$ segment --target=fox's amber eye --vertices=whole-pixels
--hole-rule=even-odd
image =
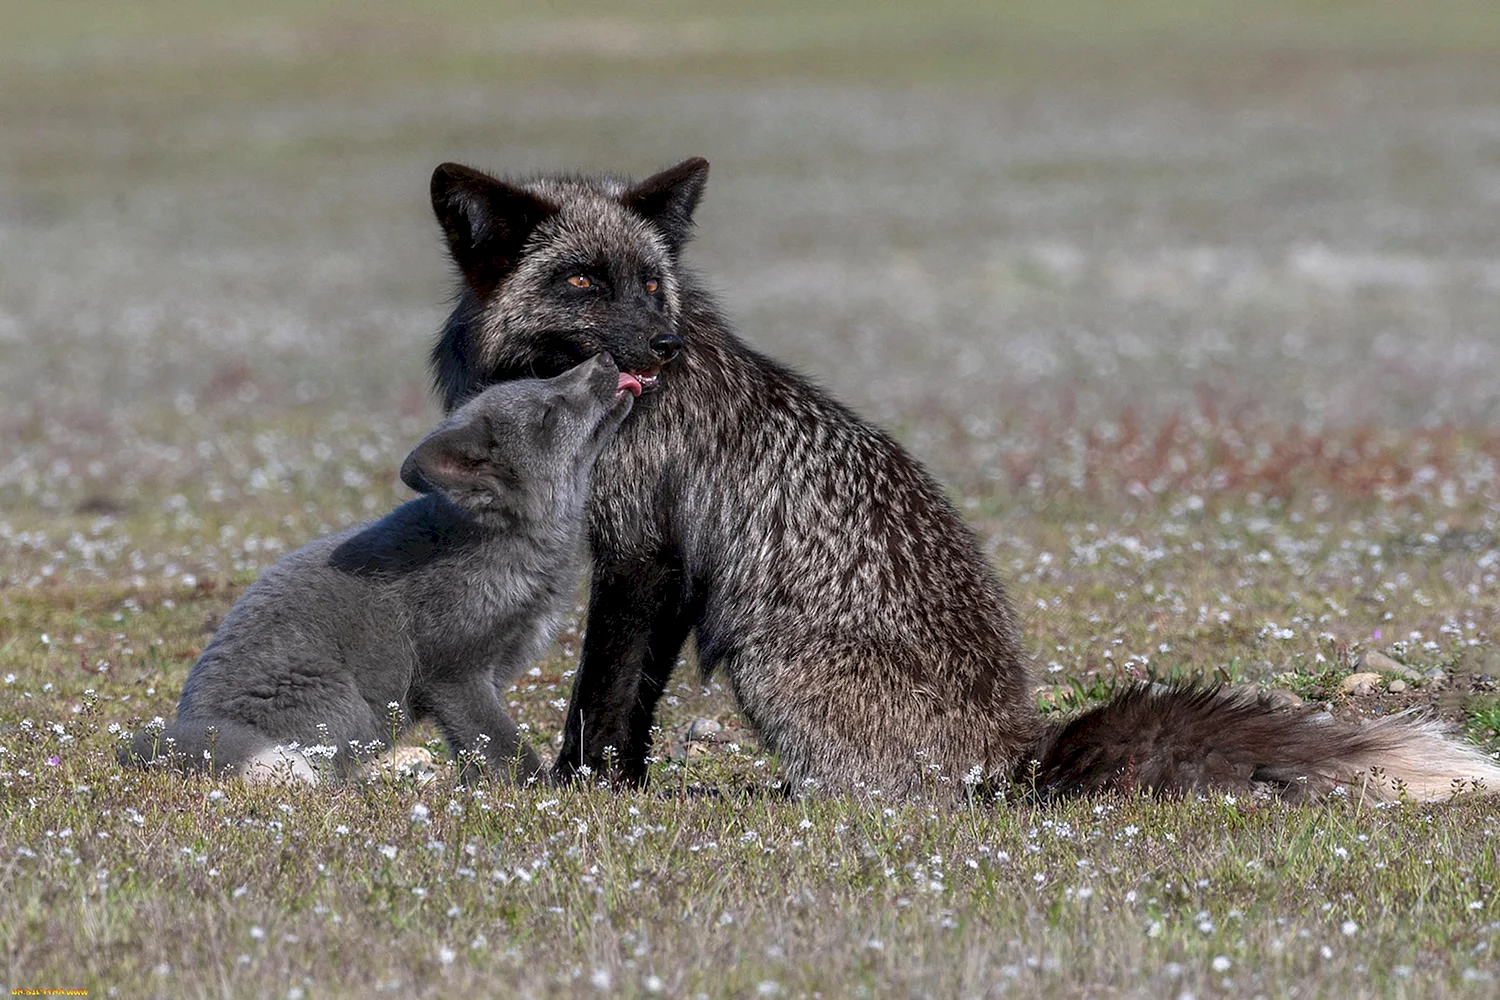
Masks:
[[[584,275],[573,275],[566,280],[571,286],[582,289],[592,288],[592,282],[590,278]]]
[[[657,280],[653,279],[647,279],[644,284],[645,291],[649,294],[655,294],[659,288],[659,284]]]

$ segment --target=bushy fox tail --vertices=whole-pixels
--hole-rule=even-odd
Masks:
[[[164,765],[186,773],[205,772],[215,776],[241,776],[255,780],[277,776],[282,772],[294,779],[315,782],[317,778],[307,760],[299,753],[278,748],[274,739],[248,726],[230,720],[209,720],[180,719],[164,727],[148,726],[137,731],[131,744],[121,747],[117,754],[120,764],[129,766]]]
[[[1338,722],[1323,712],[1276,707],[1265,698],[1238,689],[1143,684],[1131,688],[1109,703],[1047,729],[1017,766],[1016,781],[1044,797],[1065,797],[1112,789],[1141,789],[1160,794],[1178,795],[1212,791],[1243,792],[1269,791],[1289,800],[1316,799],[1341,788],[1381,800],[1446,798],[1460,790],[1500,793],[1500,764],[1441,724],[1406,714],[1357,723]]]

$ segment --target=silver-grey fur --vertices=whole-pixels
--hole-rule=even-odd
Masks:
[[[373,522],[312,542],[265,571],[234,606],[186,680],[175,721],[160,732],[143,728],[121,759],[142,763],[168,755],[179,766],[232,774],[265,766],[280,744],[296,777],[311,776],[331,753],[329,776],[347,776],[363,751],[374,752],[392,740],[392,703],[404,722],[434,717],[454,754],[470,750],[491,771],[526,780],[544,768],[504,709],[503,690],[551,641],[560,614],[574,595],[583,567],[584,510],[593,463],[633,403],[615,366],[603,354],[554,379],[510,382],[482,393],[447,419],[415,448],[402,467],[402,480],[425,494]]]
[[[1032,700],[1017,618],[970,532],[935,481],[894,441],[812,384],[740,340],[680,258],[709,169],[704,160],[689,160],[636,184],[612,177],[551,177],[507,182],[449,163],[432,180],[432,203],[462,277],[459,301],[431,355],[437,387],[450,407],[492,383],[554,371],[603,349],[647,387],[597,468],[588,512],[594,565],[587,632],[556,769],[565,778],[584,765],[630,782],[644,781],[655,707],[690,632],[703,672],[725,672],[742,708],[793,783],[911,793],[933,773],[1000,783],[1019,778],[1044,796],[1134,786],[1162,792],[1270,787],[1290,797],[1321,794],[1377,767],[1414,777],[1414,793],[1429,797],[1451,777],[1500,785],[1500,769],[1472,749],[1410,719],[1363,726],[1332,724],[1216,689],[1137,690],[1062,726],[1043,723]]]

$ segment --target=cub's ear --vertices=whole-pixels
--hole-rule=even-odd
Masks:
[[[537,226],[556,211],[555,206],[532,194],[473,169],[455,163],[445,163],[435,169],[431,182],[431,199],[435,214],[444,231],[451,255],[476,295],[482,298],[491,293],[515,265],[527,239]]]
[[[417,492],[430,493],[441,491],[469,491],[479,488],[483,482],[494,478],[491,455],[491,436],[483,418],[455,426],[443,426],[431,433],[404,460],[400,474],[403,483]]]
[[[625,207],[652,221],[666,237],[673,255],[677,255],[690,237],[693,224],[693,215],[705,188],[710,166],[706,159],[694,157],[647,178],[628,189],[621,198]]]

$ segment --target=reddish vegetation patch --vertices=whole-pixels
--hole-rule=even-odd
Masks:
[[[1285,499],[1320,492],[1347,498],[1376,497],[1385,502],[1454,500],[1500,489],[1500,431],[1444,425],[1432,428],[1397,429],[1369,425],[1318,430],[1254,417],[1222,415],[1206,403],[1199,410],[1147,424],[1132,409],[1080,431],[1040,416],[1023,430],[981,442],[956,418],[946,428],[947,439],[957,449],[986,452],[984,472],[1019,489],[1068,491],[1091,499],[1124,493],[1142,500],[1164,494],[1192,494],[1206,499],[1254,494]]]

